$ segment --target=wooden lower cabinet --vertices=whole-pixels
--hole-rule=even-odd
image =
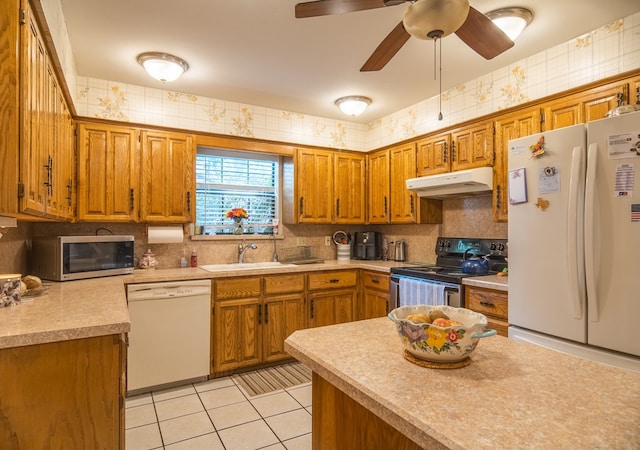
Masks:
[[[359,313],[358,316],[359,319],[368,319],[386,316],[389,311],[390,291],[390,276],[379,272],[367,271],[361,271],[362,289],[362,296],[358,306]]]
[[[355,320],[358,294],[357,284],[358,270],[344,270],[342,271],[335,271],[311,273],[307,274],[308,288],[307,296],[308,308],[308,327],[316,327],[343,323]]]
[[[258,310],[260,306],[260,298],[250,298],[214,301],[214,317],[215,321],[213,347],[213,372],[220,372],[234,369],[245,366],[255,365],[261,363],[261,346],[258,319]]]
[[[292,332],[305,327],[304,273],[292,275],[271,275],[263,277],[237,277],[215,280],[213,303],[212,336],[212,374],[231,371],[236,369],[291,358],[284,350],[284,341]]]
[[[418,450],[423,448],[384,421],[323,378],[314,372],[312,376],[312,401],[313,405],[312,424],[312,448],[327,450],[356,449],[375,449]],[[429,448],[443,448],[435,441],[434,446]]]
[[[485,315],[488,320],[488,328],[495,329],[499,335],[507,337],[509,324],[508,321],[508,292],[466,285],[465,288],[465,304],[467,308]]]
[[[14,449],[124,449],[124,412],[126,347],[123,335],[109,335],[82,339],[10,348],[0,350],[0,365],[2,372],[0,390],[0,447]]]
[[[356,303],[357,292],[353,289],[346,289],[342,290],[317,292],[308,294],[309,310],[308,324],[310,328],[315,327],[331,325],[353,321],[355,317],[354,310]]]

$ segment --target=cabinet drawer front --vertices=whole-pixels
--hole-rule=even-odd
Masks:
[[[296,274],[294,275],[280,275],[266,276],[264,279],[265,283],[264,288],[265,295],[299,292],[304,290],[304,274]]]
[[[490,290],[477,289],[473,289],[467,286],[467,308],[483,314],[506,320],[508,317],[508,295],[506,292]]]
[[[356,285],[357,277],[357,273],[354,271],[333,271],[335,272],[312,273],[308,275],[308,289],[312,290],[331,289],[336,288],[351,287]]]
[[[232,278],[219,280],[215,280],[215,299],[243,298],[260,296],[261,292],[261,278],[259,277],[249,278],[239,277],[237,278]]]
[[[363,284],[365,288],[367,288],[385,291],[389,291],[390,276],[389,275],[366,272],[362,272],[363,280]]]

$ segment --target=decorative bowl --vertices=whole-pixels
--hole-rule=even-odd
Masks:
[[[406,351],[416,358],[430,362],[443,363],[450,363],[462,361],[470,355],[476,347],[480,338],[496,335],[496,330],[487,329],[487,318],[482,314],[467,309],[447,306],[416,305],[414,306],[401,306],[391,311],[388,316],[396,325],[397,331],[405,347]],[[449,319],[461,323],[448,326],[440,326],[429,323],[415,323],[406,317],[414,314],[421,313],[428,315],[432,310],[441,310]]]

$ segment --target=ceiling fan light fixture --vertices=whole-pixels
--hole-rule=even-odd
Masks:
[[[353,116],[357,116],[364,112],[366,108],[370,105],[372,101],[370,98],[363,96],[347,96],[339,98],[335,102],[336,106],[338,106],[342,112],[348,115]]]
[[[189,69],[188,63],[184,60],[176,56],[165,53],[157,52],[146,52],[137,56],[137,62],[142,65],[149,75],[163,83],[173,81],[180,77],[185,72]]]
[[[503,8],[486,13],[485,15],[509,37],[513,42],[517,39],[521,33],[529,24],[533,19],[533,13],[528,9],[520,7],[510,7],[508,8]]]
[[[406,30],[410,35],[423,40],[432,39],[429,35],[434,31],[441,31],[440,37],[445,37],[459,29],[464,23],[469,13],[469,4],[468,0],[418,0],[409,5],[406,10],[403,19],[403,23]]]

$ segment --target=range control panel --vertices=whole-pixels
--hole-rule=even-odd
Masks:
[[[495,256],[508,257],[508,241],[505,239],[488,239],[468,238],[440,237],[437,240],[436,252],[437,256],[444,257],[448,256],[463,255],[466,250],[470,250],[468,254],[480,256],[487,256],[491,255]]]

